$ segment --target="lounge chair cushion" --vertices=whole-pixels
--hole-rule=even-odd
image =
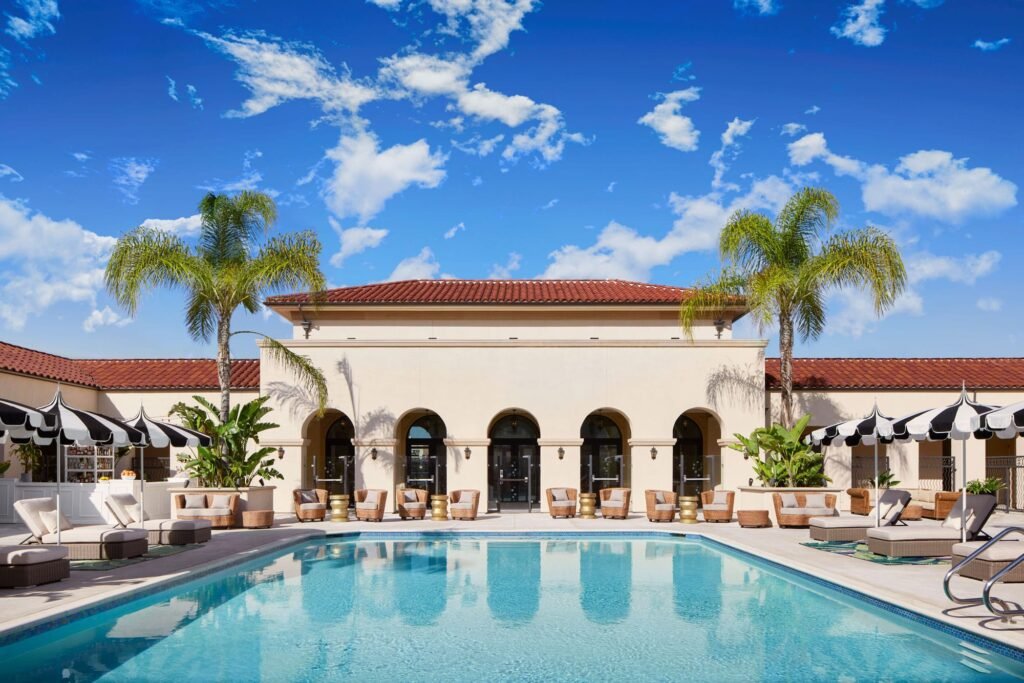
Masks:
[[[469,510],[473,509],[473,504],[470,502],[457,502],[449,504],[449,508],[453,510]]]
[[[171,519],[153,519],[142,522],[142,528],[148,531],[183,531],[204,529],[212,526],[211,521],[199,519],[193,520]]]
[[[553,500],[551,504],[552,507],[566,508],[567,507],[575,507],[575,501],[565,500]]]
[[[299,498],[300,504],[306,504],[317,503],[319,502],[318,497],[316,491],[312,490],[299,490]]]
[[[378,506],[376,502],[377,501],[371,502],[363,501],[365,502],[357,502],[354,507],[358,510],[376,510]]]
[[[952,529],[961,530],[961,513],[960,508],[955,507],[946,518],[941,522],[941,526]],[[975,511],[969,508],[966,520],[967,527],[970,531],[974,525],[975,521]]]
[[[795,494],[789,493],[782,493],[780,495],[782,506],[785,508],[798,508],[798,502]]]
[[[10,566],[15,565],[32,565],[61,559],[68,556],[68,548],[61,546],[46,547],[32,546],[16,546],[0,546],[0,565]]]
[[[404,490],[403,493],[403,498],[406,503],[416,503],[418,499],[415,491]]]
[[[368,505],[372,508],[375,508],[377,506],[379,494],[377,490],[368,490],[366,493],[366,497],[362,503],[362,505]],[[357,508],[361,505],[357,503]],[[362,509],[367,509],[365,508],[359,508]]]
[[[473,492],[469,490],[460,490],[458,493],[458,502],[461,503],[471,504],[473,496]]]
[[[326,510],[326,505],[318,502],[312,503],[300,503],[300,511],[307,511]],[[375,505],[370,507],[376,508]]]
[[[147,531],[140,529],[113,529],[103,526],[86,526],[73,528],[61,533],[61,543],[117,543],[148,538]],[[57,533],[51,533],[42,537],[42,543],[57,543]]]
[[[606,502],[623,502],[623,489],[612,489],[610,492]]]
[[[889,523],[900,515],[904,509],[904,505],[900,500],[890,505],[887,510],[884,501],[881,509],[883,521]]]
[[[206,498],[205,494],[184,494],[185,504],[185,509],[200,509],[206,507]]]
[[[44,510],[39,512],[40,518],[47,529],[47,533],[54,533],[58,530],[58,526],[61,531],[73,529],[72,524],[67,520],[63,513],[56,510]]]
[[[55,504],[53,498],[32,498],[15,501],[14,506],[19,516],[29,529],[33,536],[39,538],[50,532],[40,517],[40,512],[46,510],[55,510]]]
[[[859,515],[853,516],[834,516],[812,517],[809,521],[809,525],[820,528],[838,529],[847,528],[873,528],[875,524],[874,516],[867,517]]]
[[[805,507],[810,508],[827,508],[825,494],[819,493],[809,493],[805,495]]]
[[[713,502],[712,504],[717,505],[728,506],[728,496],[729,492],[722,490],[718,490],[714,492]]]
[[[939,526],[918,526],[909,527],[884,527],[868,530],[868,537],[886,541],[940,540],[949,540],[954,541],[960,539],[960,530]]]
[[[177,513],[179,517],[220,517],[232,515],[229,507],[219,508],[212,507],[210,508],[189,508],[179,509]]]
[[[794,508],[783,508],[782,515],[809,516],[830,516],[834,514],[834,510],[832,508],[824,507],[798,507]]]
[[[125,525],[146,520],[149,517],[141,511],[141,506],[132,494],[128,493],[110,493],[107,498],[111,511],[121,524]]]
[[[553,501],[568,501],[568,495],[566,489],[562,488],[552,489],[551,493]]]
[[[977,559],[993,562],[1006,562],[1015,560],[1024,553],[1024,544],[1016,540],[1000,541],[994,544],[984,551]],[[952,553],[956,555],[966,556],[978,550],[986,541],[974,541],[965,543],[958,543],[953,546]]]
[[[655,500],[656,504],[660,505],[665,503],[665,497],[663,491],[655,491]]]
[[[703,509],[707,511],[723,511],[723,512],[728,510],[728,505],[724,503],[711,503],[703,506]]]
[[[407,502],[402,505],[408,510],[417,509],[426,509],[426,503],[417,501]]]
[[[655,511],[666,511],[675,509],[675,505],[668,503],[655,503]]]

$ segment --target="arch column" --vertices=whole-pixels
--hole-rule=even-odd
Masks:
[[[394,475],[396,460],[395,448],[398,440],[391,438],[375,438],[365,439],[353,438],[352,442],[355,449],[355,475],[354,488],[381,489],[388,491],[388,500],[393,502],[394,494]],[[373,449],[376,449],[376,459],[373,458]]]
[[[538,440],[541,463],[540,470],[541,474],[540,489],[540,511],[548,513],[546,489],[551,488],[579,488],[582,438],[576,437],[565,438],[547,438]],[[559,449],[563,451],[559,456]]]
[[[480,491],[479,512],[483,515],[488,508],[488,448],[491,440],[485,437],[479,438],[445,438],[444,442],[447,448],[447,492],[462,489],[474,489]],[[465,457],[467,447],[469,451],[469,458]]]
[[[630,452],[630,469],[631,507],[632,511],[646,511],[646,504],[643,492],[648,489],[668,490],[672,488],[672,475],[674,439],[654,439],[634,438],[627,441]],[[652,448],[655,452],[652,458]]]

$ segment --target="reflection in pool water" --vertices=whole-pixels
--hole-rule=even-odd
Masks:
[[[120,607],[0,649],[2,670],[13,680],[201,681],[431,680],[443,676],[461,680],[654,680],[698,678],[705,680],[999,680],[1021,675],[1020,665],[989,653],[977,654],[951,636],[871,608],[839,594],[701,542],[667,538],[598,540],[428,539],[316,542]]]

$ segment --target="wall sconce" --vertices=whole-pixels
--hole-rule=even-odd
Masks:
[[[753,484],[753,478],[748,478],[748,486],[752,486]]]
[[[279,460],[283,460],[285,453],[285,452],[284,448],[279,446],[277,450],[278,458]]]
[[[650,450],[651,459],[655,461],[657,454],[657,449],[653,446]]]
[[[378,452],[376,448],[374,447],[375,448],[371,448],[370,454],[371,458],[371,460],[376,460],[378,456]]]
[[[466,460],[470,459],[471,454],[471,450],[467,445],[464,450],[464,456]]]
[[[304,334],[305,339],[309,339],[310,333],[312,329],[313,325],[312,321],[307,320],[303,320],[301,324]]]
[[[558,457],[559,460],[563,460],[564,458],[565,451],[563,447],[559,447],[557,451]]]
[[[720,318],[714,321],[714,324],[716,332],[716,338],[721,339],[723,332],[725,328],[725,321]]]

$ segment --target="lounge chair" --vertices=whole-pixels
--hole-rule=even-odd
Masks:
[[[293,506],[297,520],[301,522],[316,521],[323,521],[327,513],[328,491],[324,489],[293,489]]]
[[[70,576],[70,562],[68,558],[68,549],[63,546],[44,547],[19,545],[21,546],[0,546],[0,588],[20,588],[59,581]]]
[[[834,542],[846,542],[866,540],[868,530],[876,526],[875,511],[871,510],[869,515],[812,517],[809,521],[810,538],[817,541]],[[880,497],[880,527],[894,526],[899,522],[900,516],[911,500],[910,494],[903,490],[889,489],[884,491]]]
[[[677,507],[677,495],[674,491],[658,490],[645,490],[645,496],[646,512],[649,522],[671,522],[674,520]]]
[[[410,488],[402,488],[397,491],[397,510],[401,519],[424,519],[427,511],[429,493],[426,489]]]
[[[603,518],[620,519],[625,519],[628,517],[631,493],[631,490],[627,488],[617,487],[612,488],[601,489],[599,493],[601,514]]]
[[[954,546],[961,542],[961,520],[964,506],[962,498],[955,505],[941,525],[935,526],[916,525],[912,527],[886,527],[875,529],[869,529],[867,533],[868,545],[871,552],[892,557],[933,557],[950,556]],[[966,504],[967,540],[974,540],[985,535],[982,530],[995,509],[996,497],[988,495],[968,495]]]
[[[1017,540],[995,542],[979,556],[960,569],[959,575],[969,578],[986,581],[1019,557],[1024,554],[1024,543]],[[952,566],[957,567],[972,553],[978,550],[985,541],[971,541],[964,543],[956,543],[952,549]],[[1018,583],[1024,582],[1024,565],[1019,565],[1002,579],[1003,582]]]
[[[121,559],[139,556],[148,551],[148,533],[141,529],[115,529],[103,526],[74,527],[60,514],[61,534],[61,546],[67,547],[69,560],[101,559]],[[34,544],[57,545],[57,524],[58,516],[54,498],[34,498],[15,501],[14,509],[30,531],[31,536],[24,542]]]
[[[717,490],[710,490],[701,492],[704,522],[732,522],[735,496],[735,491]]]
[[[820,493],[773,493],[772,497],[777,522],[779,527],[808,527],[812,517],[835,516],[836,495]]]
[[[364,521],[381,522],[385,513],[386,505],[387,491],[378,489],[360,489],[355,491],[355,505],[356,519]]]
[[[479,503],[480,492],[477,490],[463,489],[454,491],[450,495],[449,511],[452,519],[473,520],[477,518]]]
[[[147,532],[149,545],[184,545],[204,543],[211,539],[211,522],[204,520],[164,519],[149,519],[145,517],[138,502],[131,493],[112,493],[107,496],[105,503],[117,522],[117,528],[142,528]],[[141,527],[131,527],[132,524],[141,524]]]
[[[548,488],[546,491],[546,496],[549,512],[552,518],[574,518],[576,515],[578,493],[576,488]]]
[[[185,494],[173,495],[175,519],[204,520],[209,521],[214,528],[230,528],[237,525],[238,518],[239,494],[235,493],[215,493],[205,494],[201,493],[191,494]]]

